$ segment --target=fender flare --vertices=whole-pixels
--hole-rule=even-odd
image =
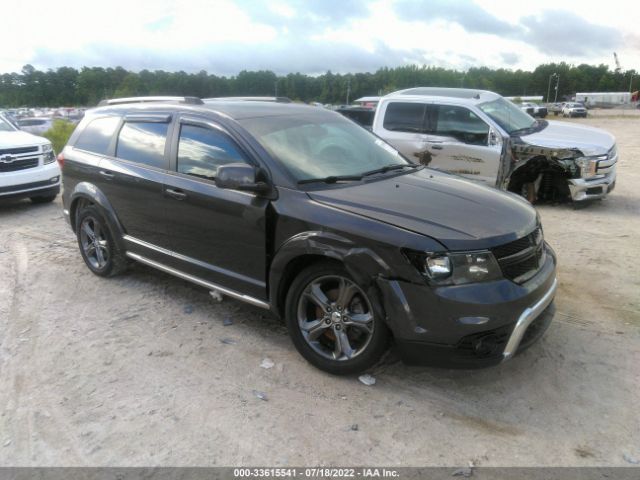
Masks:
[[[326,231],[308,231],[293,236],[279,247],[271,263],[269,271],[269,297],[271,301],[272,308],[278,316],[282,316],[281,300],[283,293],[283,289],[291,278],[287,271],[292,262],[304,256],[315,256],[338,261],[342,263],[350,274],[359,285],[367,290],[371,288],[377,288],[376,279],[380,276],[390,276],[392,271],[385,261],[371,249],[358,246],[352,241],[342,236]]]
[[[100,189],[90,182],[80,182],[75,187],[70,197],[69,217],[72,230],[76,232],[76,226],[77,204],[80,199],[84,199],[99,206],[114,234],[114,240],[122,251],[125,251],[123,237],[125,233],[123,228],[112,205],[108,200],[106,196]]]

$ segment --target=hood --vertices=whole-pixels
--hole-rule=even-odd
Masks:
[[[559,121],[548,121],[547,127],[537,132],[528,135],[524,135],[520,137],[522,141],[531,145],[550,148],[575,149],[579,149],[585,156],[589,156],[606,154],[615,144],[615,137],[604,130],[572,123]]]
[[[34,135],[24,131],[12,131],[10,132],[0,132],[0,149],[14,148],[48,144],[51,142],[43,137]]]
[[[537,223],[537,212],[527,201],[513,194],[504,192],[448,174],[429,169],[423,169],[416,172],[362,184],[353,184],[345,187],[309,192],[309,196],[317,202],[383,222],[433,238],[451,250],[467,250],[491,248],[520,238],[533,231]]]

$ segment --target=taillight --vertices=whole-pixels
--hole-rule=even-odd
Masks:
[[[60,167],[62,169],[64,165],[64,158],[63,153],[61,153],[57,156],[57,160]]]

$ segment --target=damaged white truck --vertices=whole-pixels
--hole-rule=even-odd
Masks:
[[[377,108],[372,128],[374,133],[390,143],[410,159],[432,167],[522,195],[532,202],[581,202],[603,198],[615,188],[617,155],[615,138],[603,130],[566,122],[535,119],[496,93],[481,90],[419,87],[398,91],[381,98]]]

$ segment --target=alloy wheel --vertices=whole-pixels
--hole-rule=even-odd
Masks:
[[[108,242],[105,234],[105,230],[98,220],[92,216],[87,216],[82,221],[80,228],[80,239],[82,248],[86,258],[93,268],[97,270],[103,269],[108,263],[110,255]]]
[[[368,346],[372,338],[374,327],[374,313],[368,298],[360,288],[350,279],[342,276],[332,275],[317,278],[310,282],[305,288],[298,301],[297,314],[298,324],[304,339],[315,352],[330,360],[345,361],[350,360],[362,353]]]

